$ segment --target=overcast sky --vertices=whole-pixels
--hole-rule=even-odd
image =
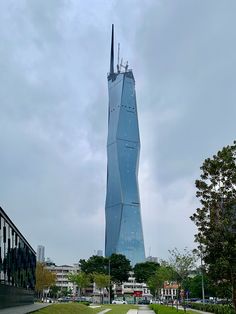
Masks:
[[[121,56],[128,61],[135,75],[141,143],[139,182],[145,246],[146,254],[165,259],[169,256],[168,249],[189,247],[193,249],[195,228],[189,217],[198,205],[195,195],[194,181],[199,177],[201,165],[205,158],[210,157],[224,146],[232,143],[236,136],[236,34],[236,1],[142,0],[93,1],[63,0],[0,0],[0,176],[0,204],[35,250],[39,244],[45,246],[46,254],[57,264],[71,264],[90,256],[98,249],[104,250],[105,218],[106,154],[108,103],[107,76],[109,61],[111,23],[115,23],[115,41],[121,43]]]

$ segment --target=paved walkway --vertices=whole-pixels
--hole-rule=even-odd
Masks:
[[[106,309],[102,311],[97,314],[104,314],[110,311],[112,309]]]
[[[141,305],[143,306],[139,306],[138,313],[139,314],[155,314],[155,313],[154,311],[150,309],[148,305]]]
[[[20,306],[15,307],[11,307],[4,309],[0,309],[0,314],[25,314],[34,312],[40,309],[45,307],[50,306],[50,304],[36,303],[35,304]]]

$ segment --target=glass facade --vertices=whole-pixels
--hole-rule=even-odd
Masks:
[[[127,66],[124,72],[119,71],[116,73],[110,73],[108,77],[109,103],[108,121],[107,162],[107,184],[105,214],[106,218],[105,251],[105,255],[109,256],[113,253],[120,253],[126,256],[130,260],[132,265],[145,261],[145,256],[143,236],[140,207],[140,202],[138,184],[138,170],[140,147],[140,142],[136,101],[135,82],[132,71]]]
[[[15,305],[33,303],[33,292],[35,284],[36,253],[35,252],[0,206],[0,300],[1,298],[0,307],[15,306]]]

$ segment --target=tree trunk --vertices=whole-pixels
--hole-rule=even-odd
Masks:
[[[232,302],[236,313],[236,266],[234,262],[231,265],[231,275],[232,291]]]
[[[232,300],[235,311],[236,311],[236,280],[234,279],[232,283]]]

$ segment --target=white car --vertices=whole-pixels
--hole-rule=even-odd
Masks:
[[[127,301],[121,300],[114,300],[113,299],[112,304],[127,304]]]

